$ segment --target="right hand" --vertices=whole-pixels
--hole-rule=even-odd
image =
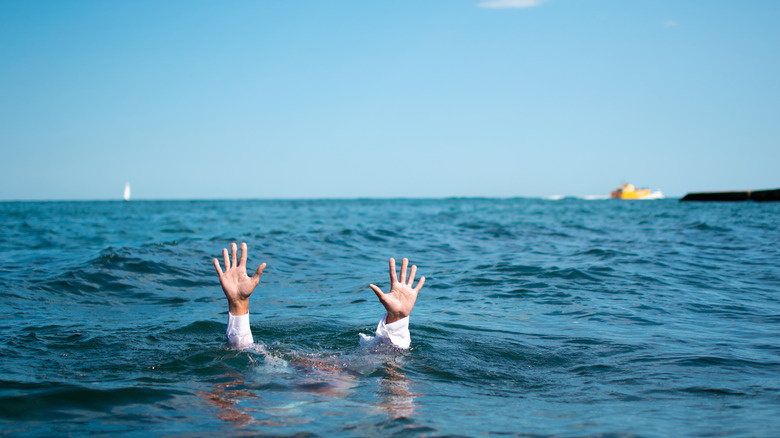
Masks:
[[[368,285],[375,293],[379,299],[380,303],[384,306],[387,312],[385,323],[388,324],[395,322],[409,316],[414,306],[419,292],[423,286],[426,277],[421,277],[416,287],[412,288],[417,268],[416,265],[412,265],[408,280],[407,275],[408,258],[402,259],[401,277],[400,282],[396,275],[395,259],[390,258],[389,263],[391,286],[389,293],[384,293],[380,288],[373,284]]]

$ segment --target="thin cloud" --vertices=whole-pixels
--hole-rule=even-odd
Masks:
[[[478,3],[477,6],[483,8],[503,9],[510,8],[525,8],[538,6],[550,0],[490,0]]]
[[[669,20],[664,23],[664,27],[674,27],[679,25],[679,23],[677,21],[673,20]]]

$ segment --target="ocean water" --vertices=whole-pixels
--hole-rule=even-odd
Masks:
[[[638,202],[517,199],[445,199],[437,200],[187,201],[163,202],[0,202],[0,434],[45,436],[119,433],[134,436],[268,435],[277,436],[779,436],[780,425],[780,203],[682,203],[672,200]],[[372,334],[383,311],[367,284],[388,288],[387,259],[408,257],[427,279],[411,318],[412,350],[376,351],[358,346],[359,333]],[[268,266],[251,300],[251,323],[257,347],[248,351],[232,350],[224,342],[227,307],[210,260],[232,241],[248,243],[250,271],[265,261]]]

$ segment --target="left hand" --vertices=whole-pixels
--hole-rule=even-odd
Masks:
[[[246,243],[241,243],[241,252],[240,263],[237,263],[237,244],[232,242],[231,246],[232,260],[228,257],[228,253],[227,249],[223,249],[223,254],[225,269],[224,273],[218,261],[215,257],[213,263],[218,275],[224,293],[228,301],[229,310],[232,315],[237,316],[248,313],[248,300],[253,291],[258,284],[261,276],[266,264],[264,263],[259,266],[251,278],[247,274],[246,270],[247,256],[247,247]]]

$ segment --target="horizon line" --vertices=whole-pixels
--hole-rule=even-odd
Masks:
[[[499,200],[522,199],[557,200],[571,199],[590,200],[606,200],[613,199],[606,195],[575,195],[517,196],[452,196],[430,197],[326,197],[316,198],[312,197],[290,198],[144,198],[127,200],[111,198],[53,199],[0,199],[0,203],[49,202],[113,202],[122,203],[145,202],[181,202],[204,201],[208,202],[221,201],[349,201],[372,200],[443,200],[466,199],[490,199]],[[677,199],[681,196],[667,196],[662,199]]]

